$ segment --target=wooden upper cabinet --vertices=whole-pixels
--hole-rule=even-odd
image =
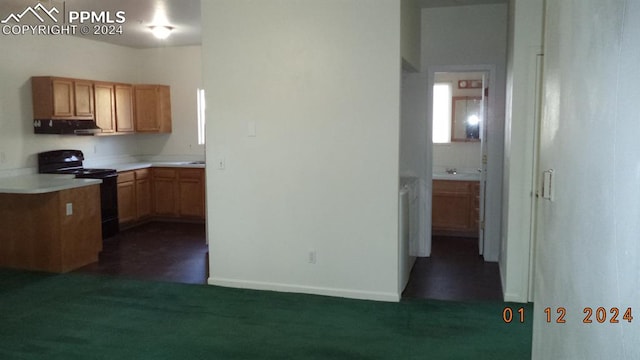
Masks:
[[[170,87],[165,85],[135,85],[46,76],[32,77],[33,119],[38,120],[60,119],[69,120],[95,120],[97,126],[101,128],[106,135],[120,133],[144,132],[153,133],[172,133],[172,123]]]
[[[138,132],[146,132],[167,133],[171,133],[171,111],[170,90],[169,86],[159,85],[134,85],[135,117],[135,130]]]
[[[53,102],[53,117],[75,117],[74,102],[74,86],[72,80],[52,79],[51,82]],[[46,87],[48,83],[41,84]],[[45,101],[49,99],[41,99]]]
[[[32,77],[32,85],[33,111],[34,119],[68,119],[85,120],[94,119],[94,102],[93,85],[91,81],[66,78],[46,77]]]
[[[114,87],[111,83],[96,83],[94,85],[95,111],[95,115],[96,125],[101,128],[103,133],[112,133],[116,132]]]
[[[94,114],[94,105],[93,84],[91,81],[79,80],[74,80],[74,91],[75,113],[76,117],[87,117],[91,118]]]
[[[117,132],[134,132],[135,128],[134,125],[134,115],[133,111],[134,107],[133,102],[133,86],[126,84],[115,84],[115,101],[116,123]]]

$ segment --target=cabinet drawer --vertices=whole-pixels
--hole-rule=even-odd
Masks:
[[[135,176],[136,180],[140,180],[149,178],[150,174],[150,170],[145,168],[146,169],[140,169],[135,171]]]
[[[154,168],[153,171],[153,176],[157,178],[175,178],[176,176],[176,171],[175,169],[167,168]]]
[[[470,193],[469,182],[465,181],[433,180],[433,193],[457,193],[468,194]]]
[[[132,171],[128,171],[126,172],[122,172],[118,173],[118,178],[117,182],[119,183],[130,182],[135,180],[135,173]]]
[[[199,180],[202,178],[203,170],[201,169],[181,169],[179,173],[180,175],[180,179],[194,179]]]

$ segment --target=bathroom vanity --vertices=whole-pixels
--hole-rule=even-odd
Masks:
[[[479,203],[480,185],[479,181],[455,180],[433,180],[432,224],[432,233],[435,235],[454,236],[475,237],[479,237]]]

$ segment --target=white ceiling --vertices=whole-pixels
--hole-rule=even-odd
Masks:
[[[123,25],[123,35],[83,35],[92,39],[135,48],[146,48],[172,46],[196,45],[201,44],[201,15],[200,0],[39,0],[0,0],[0,18],[5,19],[9,14],[23,12],[27,6],[35,6],[39,1],[49,9],[55,6],[61,13],[64,5],[66,12],[70,10],[99,12],[108,11],[113,14],[117,11],[125,11],[126,20]],[[453,6],[476,5],[500,3],[506,3],[508,0],[417,0],[422,8]],[[171,35],[166,40],[159,40],[152,36],[149,26],[153,24],[155,14],[159,11],[164,11],[168,24],[174,28]]]

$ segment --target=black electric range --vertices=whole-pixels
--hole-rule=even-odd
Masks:
[[[119,232],[117,192],[117,171],[113,169],[84,168],[83,164],[84,158],[84,154],[79,150],[57,150],[44,152],[38,154],[38,172],[42,173],[75,175],[76,178],[84,178],[101,179],[100,192],[102,227],[102,231],[103,239],[111,237]]]

